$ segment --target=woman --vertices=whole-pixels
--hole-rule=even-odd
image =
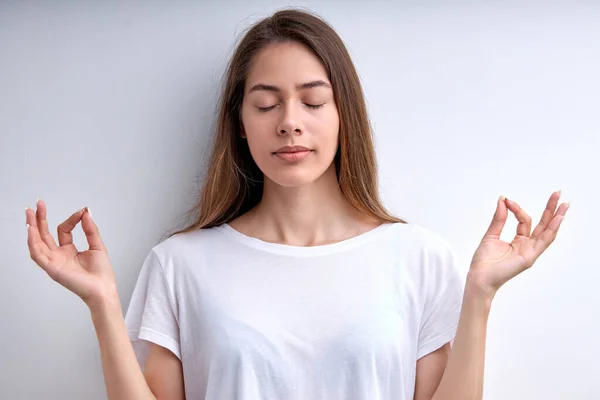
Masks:
[[[240,42],[228,67],[220,105],[216,137],[206,181],[200,201],[192,211],[199,211],[196,222],[154,246],[145,260],[124,319],[109,258],[88,208],[78,211],[58,227],[59,246],[48,232],[45,204],[39,200],[36,212],[26,210],[30,256],[55,280],[81,297],[89,306],[99,343],[109,399],[437,399],[482,399],[486,324],[492,300],[499,287],[532,264],[555,238],[569,203],[557,207],[560,192],[552,193],[539,225],[531,235],[531,218],[515,203],[500,197],[491,225],[474,255],[465,281],[458,272],[454,253],[448,242],[433,232],[390,215],[379,201],[372,137],[359,79],[344,44],[334,30],[316,15],[296,10],[282,10],[252,26]],[[510,244],[499,240],[509,209],[519,220],[516,238]],[[80,220],[91,249],[79,253],[73,245],[71,233]]]

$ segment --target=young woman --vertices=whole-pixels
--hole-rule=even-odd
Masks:
[[[531,265],[554,240],[569,203],[557,207],[560,192],[552,193],[538,227],[530,234],[531,218],[515,203],[500,197],[492,222],[472,260],[466,280],[458,272],[455,255],[447,241],[433,232],[390,215],[380,203],[371,131],[359,79],[343,42],[329,25],[312,13],[284,9],[250,27],[230,61],[221,100],[214,148],[195,223],[153,247],[144,262],[124,319],[109,258],[88,208],[75,213],[58,227],[58,246],[48,231],[45,203],[38,201],[36,212],[27,210],[28,240],[31,256],[52,278],[81,297],[89,307],[98,338],[109,399],[403,399],[407,400],[482,399],[485,332],[492,299],[501,285]],[[499,240],[509,209],[519,221],[516,238],[509,244]],[[79,253],[72,243],[71,232],[81,220],[90,248]]]

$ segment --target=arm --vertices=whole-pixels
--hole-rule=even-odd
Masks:
[[[482,400],[483,394],[484,362],[487,325],[492,301],[499,288],[508,281],[532,266],[539,256],[553,243],[570,203],[563,203],[557,209],[560,191],[553,193],[548,201],[541,220],[531,234],[531,218],[517,203],[502,196],[497,200],[497,208],[492,221],[473,257],[466,282],[457,331],[441,380],[431,399],[436,400]],[[502,242],[500,237],[510,209],[518,221],[517,234],[511,243]]]
[[[182,364],[179,358],[169,350],[155,343],[151,343],[150,352],[145,365],[144,373],[149,386],[152,391],[158,399],[179,400],[185,400],[184,384]]]
[[[156,400],[164,399],[175,400],[185,400],[183,374],[181,361],[170,351],[152,342],[150,353],[147,359],[143,374],[139,365],[129,338],[118,295],[114,295],[100,304],[89,306],[100,349],[103,369],[108,398],[112,400],[123,399]]]
[[[465,400],[482,400],[486,330],[491,300],[480,295],[467,283],[456,336],[452,348],[449,343],[421,358],[417,362],[414,400],[452,400],[456,399]]]
[[[457,331],[452,348],[449,353],[447,362],[440,382],[431,399],[436,400],[481,400],[483,395],[484,362],[487,324],[493,296],[486,295],[467,279]]]
[[[58,246],[48,229],[45,203],[38,199],[36,211],[32,213],[26,207],[27,241],[31,258],[54,280],[80,297],[89,308],[99,343],[104,376],[109,400],[124,399],[149,400],[166,399],[183,400],[183,376],[179,359],[167,349],[153,349],[145,365],[147,383],[137,360],[127,329],[116,287],[112,266],[97,226],[91,218],[91,213],[87,207],[79,210],[58,226]],[[80,221],[89,245],[89,250],[79,252],[72,243],[72,231]]]
[[[89,305],[101,350],[102,362],[108,398],[112,400],[122,399],[149,400],[185,400],[182,364],[176,349],[169,349],[157,344],[150,338],[146,339],[149,351],[142,369],[136,354],[134,346],[129,336],[129,329],[136,331],[140,329],[139,321],[145,320],[149,327],[163,331],[163,328],[152,325],[152,318],[164,321],[169,317],[175,318],[169,312],[168,300],[163,289],[167,282],[160,280],[165,276],[154,252],[150,252],[144,263],[129,307],[133,318],[124,317],[120,301],[114,287]],[[140,293],[152,291],[152,296],[140,298]],[[177,332],[169,332],[174,338]],[[169,323],[176,324],[174,319]]]
[[[428,354],[417,360],[416,369],[416,379],[413,400],[431,400],[434,393],[438,387],[447,364],[449,353],[451,349],[450,341],[438,349]]]
[[[114,294],[104,301],[100,303],[90,306],[90,312],[96,332],[100,350],[103,370],[108,398],[112,400],[130,399],[151,400],[157,400],[148,385],[138,363],[129,338],[118,295]]]
[[[517,203],[502,196],[497,200],[497,208],[491,223],[472,259],[467,278],[460,317],[453,347],[450,352],[448,362],[439,385],[431,400],[482,400],[483,394],[484,362],[487,325],[492,301],[499,288],[509,280],[531,267],[534,263],[556,238],[558,230],[570,203],[563,203],[557,208],[560,191],[553,193],[548,201],[540,222],[531,234],[531,218]],[[515,238],[509,243],[499,240],[507,218],[509,209],[519,221]]]

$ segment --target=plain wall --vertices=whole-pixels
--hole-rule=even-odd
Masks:
[[[77,297],[50,279],[28,256],[24,206],[34,207],[37,195],[47,203],[51,232],[56,236],[56,226],[79,207],[90,206],[111,257],[125,311],[143,259],[166,232],[183,223],[179,217],[195,202],[205,169],[222,72],[237,38],[249,24],[286,5],[304,6],[319,13],[336,28],[349,49],[362,80],[375,133],[382,196],[387,207],[398,216],[439,232],[454,245],[466,274],[470,259],[492,218],[499,194],[517,201],[537,223],[552,191],[560,189],[572,206],[555,242],[530,269],[503,286],[494,301],[488,325],[484,396],[485,400],[599,399],[600,351],[600,265],[598,250],[600,216],[600,6],[593,2],[387,2],[179,1],[171,2],[101,1],[3,1],[0,10],[0,399],[106,399],[97,341],[87,306]],[[502,238],[510,242],[515,233],[516,220],[511,214]],[[74,240],[82,248],[86,243],[79,225]]]

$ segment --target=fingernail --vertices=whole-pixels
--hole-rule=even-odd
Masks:
[[[88,207],[87,206],[87,210],[89,214],[90,218],[92,218],[92,213],[90,208]]]
[[[507,198],[503,195],[501,195],[500,198],[501,201],[503,201]]]

